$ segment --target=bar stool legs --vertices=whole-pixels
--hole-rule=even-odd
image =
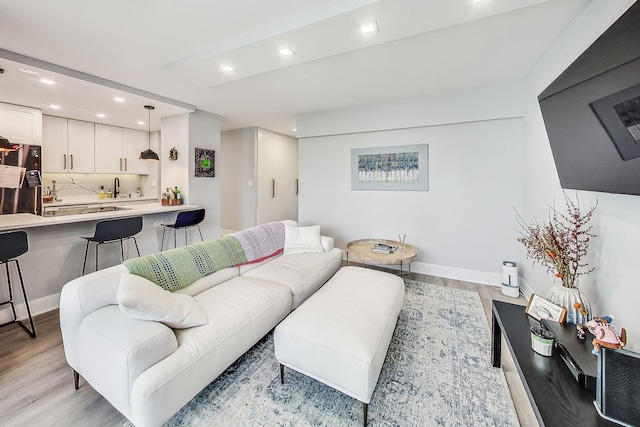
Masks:
[[[184,229],[185,237],[185,245],[188,245],[188,237],[187,228],[195,227],[197,226],[202,241],[204,241],[199,224],[205,219],[205,209],[197,209],[195,210],[183,211],[178,213],[176,220],[173,224],[163,224],[163,232],[160,251],[164,251],[164,241],[167,228],[172,228],[174,232],[174,248],[177,248],[177,229]]]
[[[134,217],[101,221],[96,224],[94,235],[89,237],[81,237],[87,241],[82,272],[84,276],[86,269],[86,265],[89,246],[89,242],[96,242],[95,251],[95,271],[98,271],[99,251],[99,246],[108,243],[115,243],[119,241],[121,252],[121,260],[125,261],[123,244],[123,240],[133,239],[135,244],[136,250],[139,258],[140,253],[135,236],[143,229],[143,217]]]
[[[99,247],[101,244],[110,243],[114,242],[105,242],[101,243],[96,241],[95,254],[95,271],[98,271]],[[90,240],[87,240],[84,259],[83,266],[82,275],[85,275],[86,264]],[[121,260],[123,261],[125,260],[124,253],[123,245],[123,241],[130,238],[125,238],[123,239],[119,239],[121,250]],[[139,247],[138,247],[136,238],[132,236],[130,239],[133,239],[138,256],[140,257]]]
[[[18,323],[32,338],[36,338],[36,332],[28,301],[19,263],[15,258],[4,263],[5,265],[8,286],[9,294],[9,300],[0,303],[0,306],[10,304],[13,316],[13,320],[5,323],[0,326],[4,326],[13,323]],[[15,262],[20,282],[25,305],[30,323],[30,329],[20,320],[17,319],[17,314],[15,309],[15,305],[13,301],[13,293],[9,268],[10,262]]]

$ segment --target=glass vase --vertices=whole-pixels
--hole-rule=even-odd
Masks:
[[[584,293],[580,292],[578,288],[571,288],[558,285],[554,285],[549,291],[547,295],[547,299],[552,302],[567,309],[567,314],[566,323],[577,324],[586,322],[592,318],[590,304]],[[582,314],[580,310],[574,307],[576,302],[582,303],[582,308],[586,309],[586,314]]]

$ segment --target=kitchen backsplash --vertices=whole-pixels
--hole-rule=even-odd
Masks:
[[[128,197],[136,197],[138,186],[142,191],[142,196],[157,196],[158,189],[153,187],[152,182],[148,182],[150,177],[143,175],[121,174],[76,174],[54,173],[43,173],[43,193],[48,195],[48,189],[53,189],[53,181],[56,180],[56,188],[58,200],[64,201],[65,197],[75,198],[82,197],[86,197],[90,198],[95,197],[97,201],[100,190],[100,186],[104,186],[104,192],[114,191],[114,184],[116,176],[119,179],[121,196]]]

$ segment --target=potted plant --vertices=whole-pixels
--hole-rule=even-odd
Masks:
[[[538,263],[546,267],[548,272],[554,273],[554,279],[561,279],[561,285],[554,285],[547,294],[547,299],[567,309],[567,323],[582,323],[591,319],[590,304],[584,295],[578,289],[579,277],[593,271],[583,259],[586,255],[590,241],[597,236],[592,231],[593,227],[589,224],[597,204],[583,214],[578,204],[565,195],[566,209],[566,214],[558,212],[554,207],[550,207],[548,222],[539,223],[535,220],[529,223],[525,222],[520,215],[516,216],[521,227],[519,241],[524,245],[527,251],[527,258],[532,259],[534,265]]]

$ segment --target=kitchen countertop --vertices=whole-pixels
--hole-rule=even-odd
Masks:
[[[108,198],[100,199],[97,195],[92,197],[80,196],[74,196],[62,197],[61,201],[47,203],[43,203],[43,208],[78,205],[111,204],[118,203],[147,202],[158,201],[158,197],[140,196],[128,197]]]
[[[133,204],[128,205],[124,203],[124,209],[115,211],[61,216],[45,217],[27,213],[0,215],[0,231],[8,231],[61,224],[66,224],[93,221],[159,213],[172,212],[197,208],[197,205],[174,205],[164,206],[157,202],[155,203]],[[121,199],[109,199],[119,201]]]

